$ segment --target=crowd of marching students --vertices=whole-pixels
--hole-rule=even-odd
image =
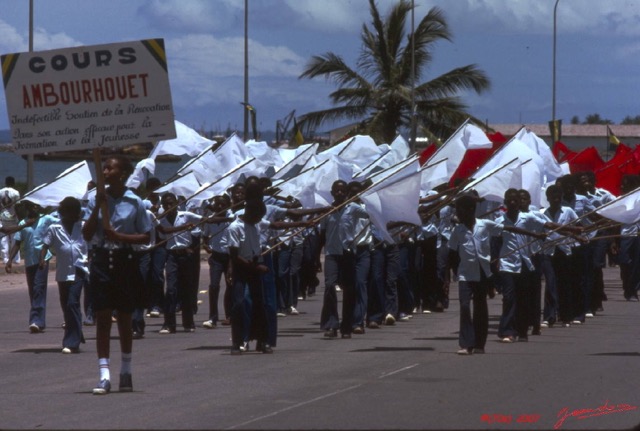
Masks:
[[[81,327],[96,324],[100,379],[94,394],[110,392],[109,337],[112,322],[117,322],[123,359],[120,377],[120,391],[131,391],[131,339],[145,337],[145,318],[163,318],[161,334],[195,331],[202,248],[209,256],[209,306],[202,327],[210,329],[229,324],[232,338],[231,355],[243,354],[253,339],[257,351],[272,353],[277,344],[277,316],[298,314],[299,301],[317,294],[324,295],[320,324],[326,338],[347,338],[410,319],[414,313],[441,313],[449,307],[449,287],[452,279],[458,281],[460,308],[459,355],[484,353],[488,330],[487,297],[502,294],[502,312],[498,332],[501,342],[528,341],[530,335],[540,335],[543,327],[581,325],[601,311],[605,296],[602,271],[609,251],[617,255],[626,300],[637,301],[640,282],[638,224],[618,225],[600,217],[593,211],[616,197],[595,186],[591,172],[563,176],[546,189],[548,208],[533,208],[527,190],[506,189],[502,205],[488,203],[471,191],[440,187],[419,201],[417,209],[423,223],[419,226],[399,222],[386,225],[394,241],[385,240],[369,218],[366,206],[357,199],[368,183],[335,181],[331,187],[332,205],[320,208],[304,208],[292,197],[280,196],[268,178],[250,177],[196,208],[184,197],[153,192],[162,184],[155,177],[147,180],[145,200],[123,186],[133,167],[125,158],[113,157],[104,162],[106,192],[84,201],[66,197],[55,212],[46,215],[41,207],[24,200],[27,216],[20,222],[18,232],[3,230],[16,240],[6,263],[7,272],[22,245],[31,304],[29,328],[32,333],[44,332],[48,262],[54,252],[57,260],[56,274],[65,321],[63,353],[77,353],[84,340]],[[622,184],[624,193],[640,186],[637,176],[626,176]],[[105,222],[100,207],[107,204],[109,221]],[[320,271],[324,272],[324,289],[318,289]],[[84,310],[79,297],[84,290]],[[223,307],[217,309],[221,294]]]

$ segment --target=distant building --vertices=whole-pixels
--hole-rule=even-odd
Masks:
[[[640,144],[640,125],[583,125],[563,124],[561,130],[561,136],[560,140],[570,149],[577,152],[592,146],[596,148],[601,155],[605,158],[607,154],[612,155],[612,150],[608,147],[609,137],[607,127],[609,127],[618,140],[628,146],[634,148],[636,144]],[[508,139],[517,133],[522,127],[526,127],[551,146],[551,134],[548,124],[488,124],[490,128],[502,134]]]

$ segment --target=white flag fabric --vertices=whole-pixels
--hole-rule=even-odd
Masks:
[[[564,173],[562,168],[553,155],[549,146],[540,138],[535,133],[523,127],[515,136],[515,138],[521,141],[538,154],[543,161],[544,171],[542,172],[544,183],[551,182],[565,174]]]
[[[418,171],[420,167],[419,161],[417,156],[414,156],[382,171],[376,172],[367,178],[375,183],[381,181],[384,179],[388,179],[392,182],[396,181],[412,174]]]
[[[313,181],[316,185],[315,190],[315,201],[317,206],[329,206],[333,201],[331,194],[331,188],[334,182],[339,179],[347,182],[351,181],[353,173],[353,164],[346,162],[335,156],[332,157],[319,164],[313,172]]]
[[[402,160],[408,157],[410,153],[410,148],[408,142],[399,134],[390,145],[391,150],[396,157],[396,161]]]
[[[192,171],[200,183],[212,182],[219,178],[249,158],[250,154],[241,140],[235,133],[213,151],[207,149],[199,154],[194,158],[190,160],[177,171],[183,175]]]
[[[495,168],[503,165],[514,158],[519,160],[521,164],[527,162],[522,166],[520,173],[521,177],[519,182],[515,181],[510,182],[510,187],[518,189],[526,189],[530,192],[533,205],[539,206],[541,201],[541,189],[543,182],[544,163],[541,157],[525,143],[515,138],[505,144],[483,165],[476,172],[473,177],[479,177],[484,175]],[[502,195],[506,190],[504,188]]]
[[[430,164],[446,158],[447,160],[446,165],[449,179],[451,178],[462,161],[467,150],[470,149],[485,149],[492,148],[493,145],[483,130],[468,122],[461,127],[427,160],[426,164]]]
[[[413,172],[407,176],[400,176],[399,180],[393,181],[395,175],[388,179],[383,180],[364,193],[360,197],[364,204],[372,222],[384,240],[390,243],[395,242],[387,230],[387,223],[392,222],[406,222],[421,226],[421,221],[418,211],[420,192],[421,173],[411,165],[406,167],[407,171],[413,168]]]
[[[441,160],[430,165],[426,164],[421,168],[421,196],[426,196],[428,192],[432,190],[434,187],[447,182],[450,178],[448,175],[446,160]]]
[[[479,176],[465,187],[463,191],[471,190],[472,189],[477,191],[479,196],[493,202],[504,202],[504,194],[506,190],[512,187],[512,181],[516,183],[521,183],[521,163],[516,157],[510,161],[487,172],[483,175]]]
[[[92,176],[86,161],[81,162],[72,166],[61,173],[52,181],[48,183],[42,184],[23,196],[20,201],[27,200],[44,207],[50,206],[53,207],[58,207],[59,203],[66,197],[74,197],[80,200],[85,196],[88,182],[92,180]]]
[[[269,166],[273,166],[277,169],[283,166],[286,162],[282,159],[280,151],[269,146],[266,142],[262,141],[248,140],[245,145],[249,155],[258,159]]]
[[[602,216],[620,223],[629,224],[635,223],[640,220],[640,188],[624,196],[623,196],[600,208],[596,209],[596,213]]]
[[[145,183],[149,175],[153,175],[155,171],[155,160],[152,158],[147,158],[142,160],[137,163],[133,173],[131,174],[126,183],[127,187],[135,189],[139,187],[141,184]]]
[[[169,192],[174,194],[177,196],[183,196],[187,198],[191,197],[199,188],[200,184],[194,172],[191,172],[181,177],[179,177],[168,183],[160,187],[156,191],[156,193],[161,194]]]
[[[194,130],[176,120],[175,122],[176,138],[168,140],[159,141],[154,148],[149,157],[154,159],[160,155],[187,155],[194,157],[205,149],[209,148],[216,143],[204,137]]]
[[[307,146],[303,151],[298,153],[295,157],[291,159],[274,174],[271,178],[274,180],[289,178],[296,175],[303,170],[308,163],[315,154],[319,145],[317,144]]]
[[[369,135],[358,135],[348,140],[334,146],[318,154],[317,157],[319,161],[323,161],[333,156],[337,156],[344,160],[352,163],[361,169],[365,167],[378,158],[382,154],[382,150]]]
[[[294,149],[284,148],[278,148],[277,150],[285,164],[290,162],[297,157],[303,153],[307,153],[307,151],[313,151],[314,156],[315,155],[320,144],[314,143],[310,143],[308,144],[304,144]]]

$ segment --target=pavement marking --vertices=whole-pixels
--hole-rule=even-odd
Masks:
[[[233,429],[245,426],[254,422],[278,415],[279,414],[308,404],[328,398],[354,389],[358,388],[364,385],[364,383],[362,383],[338,390],[312,399],[307,401],[301,402],[285,408],[276,411],[253,419],[227,428],[225,429]]]
[[[380,379],[385,378],[392,375],[408,370],[415,367],[419,365],[419,363],[418,363],[411,365],[401,368],[397,370],[386,373],[384,373],[378,377]]]
[[[337,395],[360,387],[364,385],[364,383],[345,388],[314,398],[310,400],[298,403],[273,412],[232,426],[225,429],[233,429],[246,426],[247,425],[264,419],[269,418],[288,411]],[[381,375],[377,379],[382,379],[413,368],[420,364],[416,363]]]

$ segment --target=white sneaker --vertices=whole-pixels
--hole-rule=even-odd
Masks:
[[[209,329],[213,329],[217,326],[216,325],[212,320],[208,320],[208,321],[203,322],[202,326],[205,328]]]
[[[584,323],[579,320],[574,320],[570,323],[576,325],[582,325],[580,324]]]
[[[592,313],[587,313],[586,312],[585,317],[589,318],[593,318],[594,316],[594,314]]]
[[[337,292],[343,291],[342,290],[339,285],[337,285],[336,284],[335,289]]]
[[[547,321],[543,321],[541,324],[541,328],[548,328],[549,326],[549,322]]]
[[[62,349],[62,353],[65,354],[71,354],[72,352],[70,348],[66,347],[65,347]]]
[[[286,317],[286,314],[282,312],[277,312],[277,317]]]
[[[289,313],[292,315],[299,315],[299,314],[298,310],[294,307],[290,307]]]
[[[425,309],[421,312],[424,314],[430,314],[433,313],[429,310],[427,309]]]
[[[395,317],[391,314],[387,314],[387,315],[385,318],[385,324],[388,325],[394,325],[396,321]]]

